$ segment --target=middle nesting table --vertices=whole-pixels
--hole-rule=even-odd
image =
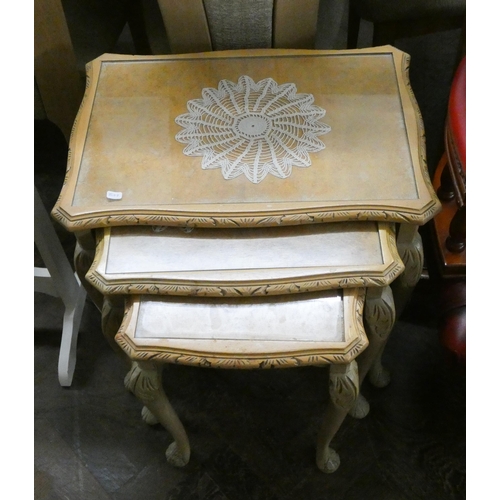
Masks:
[[[161,422],[172,434],[175,440],[167,451],[168,462],[180,466],[188,463],[190,452],[187,434],[161,388],[161,368],[164,362],[222,368],[257,368],[330,365],[330,386],[331,402],[318,437],[316,462],[323,472],[333,472],[339,466],[339,457],[328,445],[348,412],[357,417],[365,416],[369,406],[359,394],[359,386],[367,374],[377,386],[385,383],[380,354],[394,323],[395,313],[390,283],[405,269],[396,248],[394,223],[343,222],[337,223],[278,228],[214,229],[197,228],[189,231],[171,227],[111,227],[97,231],[96,256],[86,279],[104,295],[103,318],[104,333],[112,345],[116,342],[134,363],[125,382],[144,404],[143,417],[149,423]]]

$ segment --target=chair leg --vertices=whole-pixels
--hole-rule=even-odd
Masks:
[[[400,225],[397,243],[398,250],[405,267],[405,271],[390,285],[393,291],[396,308],[396,317],[399,318],[408,302],[415,287],[420,279],[422,273],[424,260],[423,246],[422,239],[418,231],[418,226],[405,223]]]
[[[127,22],[129,26],[135,48],[137,54],[144,55],[151,55],[152,53],[147,33],[143,10],[143,7],[140,0],[129,0],[127,7]]]
[[[458,209],[453,218],[450,224],[450,234],[446,241],[446,246],[449,251],[455,253],[460,253],[464,251],[466,246],[466,209],[465,205]]]
[[[348,21],[347,44],[347,49],[356,49],[358,40],[360,23],[360,18],[354,6],[352,0],[349,4]]]
[[[87,294],[83,286],[79,282],[79,289],[77,298],[74,306],[65,309],[63,321],[63,326],[60,349],[58,364],[58,377],[61,386],[66,387],[71,386],[76,364],[76,355],[78,334]],[[75,280],[79,281],[75,272]]]
[[[454,191],[454,187],[452,178],[449,167],[448,167],[446,154],[444,154],[439,164],[444,163],[440,179],[440,185],[437,191],[437,194],[440,200],[444,201],[448,201],[452,200],[455,196]]]
[[[397,37],[397,26],[393,23],[374,23],[373,28],[373,37],[372,46],[394,45],[395,41]]]

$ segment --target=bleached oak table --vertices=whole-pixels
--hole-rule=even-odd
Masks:
[[[360,418],[367,414],[369,405],[359,393],[360,384],[369,372],[374,383],[380,380],[381,369],[374,361],[392,328],[395,316],[389,285],[405,268],[397,252],[394,224],[371,222],[340,222],[295,227],[242,229],[214,229],[198,228],[188,232],[176,227],[115,227],[99,230],[96,257],[87,275],[87,280],[104,295],[103,319],[104,333],[112,345],[116,341],[134,363],[125,383],[144,403],[143,418],[150,423],[161,422],[172,434],[175,440],[167,451],[167,459],[174,465],[186,465],[190,455],[189,441],[180,421],[161,388],[161,368],[164,363],[179,363],[202,367],[250,369],[259,368],[330,365],[331,396],[332,402],[318,439],[317,464],[324,472],[333,472],[340,463],[338,454],[328,446],[349,410],[353,416]],[[365,328],[370,342],[368,346]]]
[[[380,363],[382,348],[398,312],[421,274],[423,257],[418,228],[441,209],[427,174],[422,120],[408,80],[409,55],[389,47],[351,51],[250,50],[169,56],[130,56],[104,55],[87,65],[87,90],[72,133],[66,180],[52,215],[77,236],[76,267],[93,299],[102,310],[106,337],[115,337],[131,358],[148,361],[136,363],[128,379],[152,380],[159,363],[222,358],[235,367],[243,352],[251,359],[301,359],[306,355],[308,364],[329,364],[340,389],[332,391],[333,402],[321,433],[317,462],[322,471],[331,472],[338,466],[338,457],[327,445],[349,408],[360,417],[367,407],[357,395],[360,380],[371,368],[375,384],[384,385],[389,380]],[[336,336],[327,341],[323,326],[314,323],[314,335],[305,339],[285,338],[291,327],[291,310],[306,314],[318,307],[317,293],[329,309],[322,320],[337,324]],[[216,354],[210,345],[216,338],[209,319],[215,314],[239,340]],[[254,311],[260,322],[278,310],[288,328],[249,329],[239,316]],[[300,349],[308,343],[327,342],[326,357],[317,359]],[[183,438],[182,452],[170,452],[171,462],[185,463],[189,455]],[[355,376],[355,356],[366,356],[361,377]],[[367,294],[364,318],[372,346],[365,349],[362,309]],[[206,319],[188,334],[182,327],[196,317]],[[159,388],[152,400],[165,410],[168,406]],[[354,338],[345,324],[356,325],[356,354],[348,346]],[[198,352],[194,357],[171,355],[176,348]],[[346,300],[353,293],[359,308],[348,306]],[[277,351],[261,349],[275,342],[282,343]],[[293,355],[279,356],[288,341]],[[175,319],[171,330],[165,327],[173,310]],[[399,275],[392,285],[399,305],[394,306],[390,283]],[[350,403],[336,404],[341,391]],[[146,329],[141,317],[156,333]],[[255,339],[255,331],[266,337]],[[145,334],[154,340],[144,343]]]
[[[430,220],[441,208],[429,179],[425,157],[425,140],[422,119],[408,80],[409,56],[391,46],[351,51],[249,50],[166,56],[133,56],[105,55],[88,64],[87,90],[72,133],[66,181],[52,215],[68,229],[79,233],[78,263],[80,268],[91,265],[94,243],[83,233],[93,228],[115,225],[161,225],[195,227],[245,227],[307,224],[347,220],[375,220],[399,222],[398,246],[407,269],[398,282],[399,311],[420,275],[423,262],[418,226]],[[260,91],[283,92],[284,100],[300,100],[305,93],[313,99],[297,103],[279,102],[285,118],[269,127],[272,116],[261,119],[255,132],[245,130],[257,113],[276,112],[272,105],[265,110],[266,101],[255,98],[248,114],[234,107],[234,87],[243,79],[238,99],[246,94],[244,77],[260,84]],[[215,116],[205,113],[197,127],[199,104],[226,89],[229,115]],[[230,121],[231,134],[225,136],[223,127]],[[317,126],[302,134],[311,121]],[[313,115],[316,107],[325,113]],[[207,142],[196,142],[203,135]]]

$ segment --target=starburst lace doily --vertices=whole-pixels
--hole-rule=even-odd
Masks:
[[[241,76],[236,84],[228,80],[221,80],[217,88],[203,88],[201,99],[190,100],[187,104],[188,113],[178,116],[175,122],[185,128],[175,136],[177,141],[188,144],[184,149],[184,154],[191,156],[203,156],[202,169],[221,168],[224,179],[232,179],[243,174],[253,183],[259,183],[269,173],[279,178],[287,178],[292,174],[292,167],[308,167],[312,164],[308,153],[321,151],[326,145],[316,137],[330,132],[331,128],[318,120],[325,115],[325,110],[313,104],[314,98],[312,94],[298,93],[294,83],[279,85],[270,77],[255,83],[249,76]]]

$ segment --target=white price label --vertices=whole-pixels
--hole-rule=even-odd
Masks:
[[[122,199],[122,194],[121,192],[107,191],[106,197],[110,200],[118,200]]]

